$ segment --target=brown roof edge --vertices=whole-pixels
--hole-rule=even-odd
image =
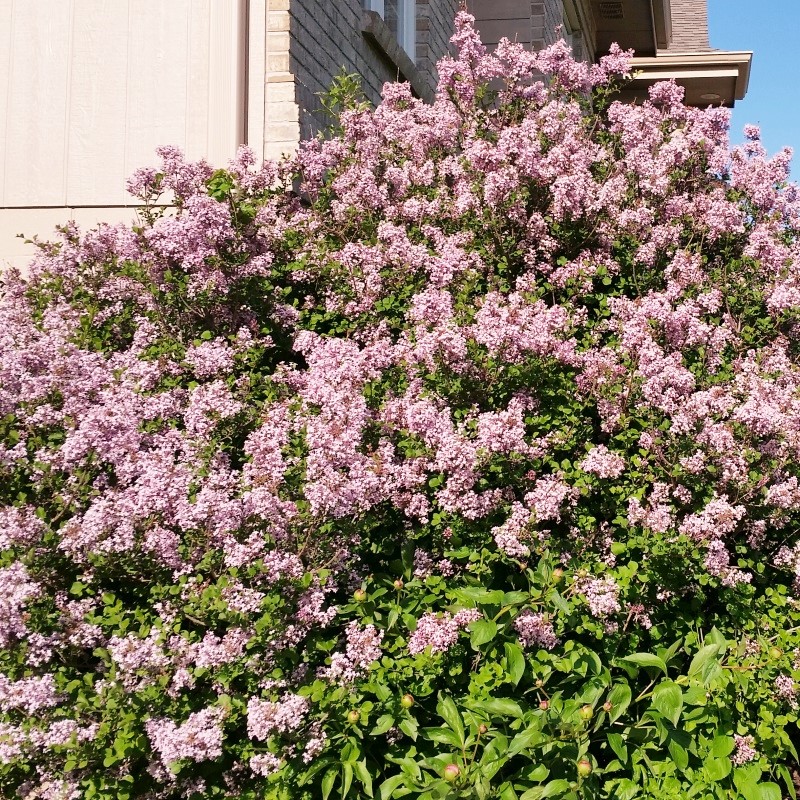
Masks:
[[[673,79],[687,89],[687,102],[693,105],[700,105],[704,102],[729,106],[744,98],[748,89],[753,52],[749,51],[727,51],[717,50],[700,53],[679,53],[671,52],[653,57],[634,57],[631,62],[634,78],[629,87],[634,90],[641,89],[657,81]]]
[[[672,16],[670,4],[670,0],[651,0],[654,33],[657,49],[667,49],[672,41]]]

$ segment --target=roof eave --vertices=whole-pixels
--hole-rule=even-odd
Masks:
[[[702,105],[701,99],[728,106],[745,97],[748,87],[753,53],[749,51],[726,51],[716,50],[699,53],[678,53],[660,54],[654,57],[635,57],[630,61],[635,77],[627,89],[634,92],[640,91],[656,81],[673,79],[687,89],[687,101],[694,105]]]

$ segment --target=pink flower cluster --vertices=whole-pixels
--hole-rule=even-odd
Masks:
[[[619,612],[621,608],[619,597],[619,588],[612,578],[607,577],[599,579],[586,579],[581,586],[581,592],[585,597],[592,615],[600,618],[604,618]]]
[[[622,457],[612,452],[604,445],[599,445],[592,448],[580,465],[581,469],[594,474],[601,478],[616,478],[620,476],[625,468],[625,462]]]
[[[174,762],[184,759],[195,761],[215,760],[221,756],[223,736],[222,725],[225,715],[223,708],[209,707],[192,714],[180,725],[169,719],[150,719],[145,726],[146,732],[163,765],[167,768]]]
[[[274,734],[284,734],[293,732],[303,725],[309,710],[309,702],[307,698],[291,693],[285,693],[279,702],[261,700],[255,697],[250,698],[247,705],[247,724],[248,736],[253,739],[265,740]]]
[[[410,654],[415,655],[423,652],[430,646],[430,653],[445,653],[457,642],[459,631],[483,617],[477,609],[465,609],[452,614],[445,612],[439,614],[432,612],[425,613],[417,622],[417,626],[409,639],[408,648]]]
[[[759,757],[759,753],[755,747],[755,738],[751,735],[747,735],[743,736],[736,734],[734,735],[735,749],[730,759],[735,766],[741,766],[755,760]]]
[[[555,648],[559,641],[555,634],[551,620],[543,614],[525,610],[514,620],[514,626],[524,647],[538,646],[548,650]]]
[[[331,681],[345,684],[353,682],[366,674],[372,664],[381,657],[381,649],[380,645],[383,637],[383,631],[378,630],[372,624],[361,627],[356,621],[351,621],[345,631],[346,648],[344,652],[339,652],[332,654],[330,666],[319,671],[321,676]]]
[[[379,108],[346,110],[338,134],[303,143],[293,157],[259,166],[247,148],[222,173],[165,146],[159,167],[138,170],[128,186],[146,203],[139,226],[64,227],[57,244],[42,246],[27,276],[3,272],[0,302],[0,651],[0,763],[28,776],[20,797],[73,796],[86,782],[137,769],[159,784],[148,797],[244,796],[272,774],[313,762],[336,739],[315,697],[358,692],[377,662],[451,651],[480,611],[435,612],[450,591],[490,577],[511,591],[547,549],[586,573],[567,589],[609,631],[634,623],[642,640],[671,629],[671,608],[695,588],[695,571],[712,576],[703,591],[759,591],[780,570],[800,577],[800,368],[796,344],[800,331],[800,193],[788,186],[788,154],[768,157],[754,129],[743,146],[729,150],[729,110],[686,108],[679,85],[657,83],[643,101],[590,113],[588,95],[630,72],[629,55],[615,48],[593,67],[573,60],[564,41],[534,53],[505,39],[490,53],[462,11],[433,105],[420,102],[406,85],[387,85]],[[419,601],[397,627],[373,609],[373,589],[398,562],[412,578],[387,596]],[[558,645],[549,607],[521,612],[512,624],[523,646],[551,650]],[[119,718],[135,716],[147,733],[123,767],[102,765]],[[629,534],[645,552],[633,582],[613,543]],[[795,678],[782,673],[772,689],[781,703],[798,706]],[[755,745],[742,736],[734,757],[747,764]],[[662,563],[681,556],[680,587]],[[370,601],[351,602],[355,587],[370,585]]]

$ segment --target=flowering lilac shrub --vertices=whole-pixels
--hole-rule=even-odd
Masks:
[[[800,483],[800,269],[797,265],[800,200],[787,181],[788,153],[768,160],[753,129],[745,146],[729,150],[725,109],[689,110],[675,84],[658,84],[640,106],[613,103],[612,86],[628,72],[627,54],[615,50],[595,67],[573,62],[563,42],[535,55],[505,41],[487,55],[464,12],[457,19],[457,58],[442,61],[437,102],[425,106],[402,85],[388,85],[377,110],[354,105],[342,113],[337,135],[308,143],[285,163],[256,166],[247,150],[219,172],[164,147],[160,169],[138,171],[129,187],[144,203],[139,227],[65,228],[60,242],[42,246],[28,279],[6,275],[0,311],[0,795],[35,800],[158,798],[502,798],[777,798],[793,790],[800,688]],[[169,212],[155,202],[165,190],[175,199]]]

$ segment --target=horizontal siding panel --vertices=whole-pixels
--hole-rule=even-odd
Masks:
[[[129,52],[127,71],[127,95],[124,172],[125,179],[137,168],[156,161],[155,148],[160,145],[174,145],[188,149],[187,144],[187,89],[189,65],[190,18],[197,13],[195,9],[206,4],[185,0],[133,0],[130,13]],[[192,122],[199,127],[207,125],[207,119],[202,117]]]
[[[16,0],[12,5],[12,22],[10,36],[6,132],[6,141],[2,156],[4,160],[4,205],[63,205],[66,198],[65,171],[67,110],[70,68],[70,37],[73,0],[61,0],[55,3],[44,0]]]
[[[182,147],[192,159],[203,157],[220,164],[233,156],[244,135],[245,2],[237,0],[0,0],[0,111],[4,115],[0,154],[0,205],[7,207],[110,206],[132,203],[124,188],[126,178],[139,166],[156,163],[155,147],[166,144]]]
[[[74,0],[75,6],[71,54],[72,60],[67,139],[67,205],[109,204],[123,200],[125,173],[125,144],[127,77],[129,0]]]

